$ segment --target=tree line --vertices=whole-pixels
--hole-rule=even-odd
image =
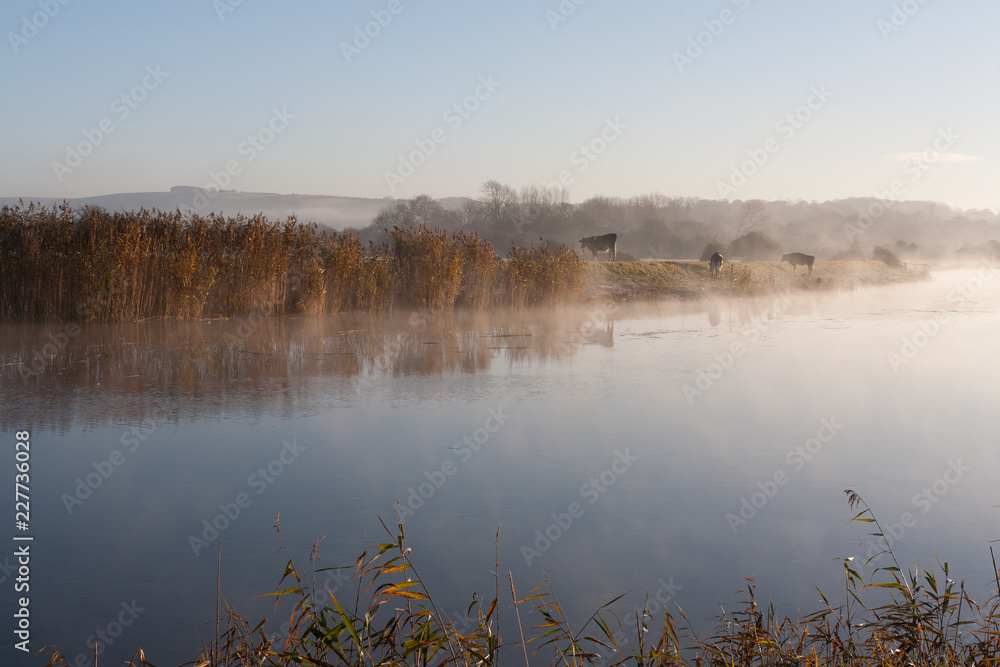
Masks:
[[[669,197],[658,192],[627,197],[593,196],[580,203],[570,203],[568,191],[530,185],[518,189],[491,179],[483,184],[476,197],[440,200],[424,195],[388,204],[366,228],[354,230],[363,241],[384,241],[393,229],[420,225],[450,231],[471,231],[490,241],[500,255],[512,247],[575,245],[579,250],[579,238],[613,232],[618,234],[619,259],[705,259],[717,250],[728,257],[749,261],[778,260],[783,252],[804,252],[820,259],[870,259],[876,247],[888,248],[905,260],[929,260],[990,255],[1000,237],[1000,216],[989,210],[961,210],[933,201],[886,201],[873,198],[857,198],[826,201],[709,200],[692,197]]]

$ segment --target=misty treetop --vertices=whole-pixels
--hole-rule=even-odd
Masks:
[[[450,231],[466,230],[478,233],[498,248],[573,245],[579,238],[611,232],[618,234],[619,259],[703,259],[718,250],[731,260],[778,261],[784,252],[804,252],[820,259],[871,259],[875,247],[887,247],[904,260],[934,260],[995,255],[1000,245],[1000,215],[989,210],[959,210],[940,203],[921,201],[890,201],[873,198],[854,198],[830,201],[709,200],[690,197],[669,197],[657,192],[624,197],[594,196],[580,203],[570,203],[568,191],[529,185],[518,189],[495,180],[485,181],[476,197],[437,200],[427,195],[396,201],[380,211],[368,227],[356,231],[363,241],[386,241],[392,228],[419,225]]]

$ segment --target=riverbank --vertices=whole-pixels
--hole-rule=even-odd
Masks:
[[[734,262],[725,264],[718,279],[711,277],[707,261],[679,260],[675,261],[604,262],[596,261],[585,262],[584,294],[587,301],[671,298],[688,300],[719,296],[749,296],[787,290],[800,291],[843,289],[927,280],[931,276],[926,265],[906,265],[891,267],[879,261],[840,261],[816,262],[811,274],[803,268],[794,271],[790,264],[782,262]]]
[[[0,322],[23,322],[55,320],[122,322],[150,319],[195,319],[257,315],[330,314],[351,311],[387,311],[402,308],[514,308],[571,303],[664,298],[695,299],[710,296],[747,296],[778,291],[847,288],[919,280],[928,276],[925,265],[918,271],[874,261],[818,262],[812,274],[780,262],[726,262],[718,278],[710,276],[707,262],[681,261],[586,262],[571,246],[498,249],[475,234],[437,230],[420,226],[389,229],[389,242],[364,246],[356,235],[321,231],[292,219],[279,223],[262,217],[185,216],[178,212],[143,211],[111,214],[100,209],[40,208],[31,205],[0,210],[0,300]]]

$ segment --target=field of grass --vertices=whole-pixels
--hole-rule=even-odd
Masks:
[[[700,638],[690,627],[682,609],[676,605],[653,615],[647,605],[622,618],[610,609],[619,596],[592,613],[582,627],[572,627],[551,583],[544,579],[528,591],[518,591],[512,575],[501,576],[499,562],[486,564],[496,576],[492,598],[473,595],[465,618],[451,618],[441,611],[417,570],[400,523],[394,531],[384,525],[389,540],[364,551],[353,565],[317,569],[319,542],[314,546],[307,569],[295,562],[286,546],[282,547],[288,559],[276,591],[266,596],[293,601],[287,633],[269,637],[263,621],[248,621],[230,608],[216,619],[217,637],[191,665],[198,667],[336,666],[351,667],[418,667],[435,666],[492,667],[505,664],[617,667],[677,666],[788,667],[831,665],[846,667],[910,667],[994,665],[1000,663],[1000,595],[978,605],[961,585],[949,578],[948,563],[903,572],[876,517],[861,497],[849,490],[845,492],[853,520],[871,528],[886,547],[864,564],[842,559],[844,589],[819,593],[823,606],[797,618],[778,618],[772,605],[761,605],[752,579],[737,609],[718,617],[715,633]],[[351,591],[340,598],[319,583],[321,573],[342,569],[352,577]],[[70,667],[65,658],[55,647],[47,647],[48,667]],[[859,574],[872,561],[886,555],[892,564],[874,569],[867,581]],[[138,650],[128,665],[139,667],[153,664]],[[995,562],[990,580],[1000,584]]]
[[[794,271],[787,262],[726,262],[718,279],[710,275],[707,262],[691,261],[585,262],[585,295],[590,300],[614,299],[619,300],[668,297],[690,299],[711,296],[744,296],[785,290],[850,289],[856,287],[922,280],[930,277],[925,267],[890,267],[878,261],[844,261],[816,262],[812,275],[804,267]]]

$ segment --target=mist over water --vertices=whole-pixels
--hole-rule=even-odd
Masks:
[[[760,596],[791,616],[820,609],[816,586],[838,602],[843,593],[841,557],[873,555],[862,524],[850,523],[844,488],[859,492],[881,520],[903,565],[931,566],[935,553],[976,599],[985,597],[992,578],[987,541],[996,539],[996,376],[995,332],[1000,328],[1000,286],[991,264],[938,273],[929,282],[852,291],[776,294],[754,299],[612,305],[509,312],[408,312],[382,315],[84,326],[71,336],[63,324],[0,326],[0,419],[4,433],[32,432],[33,645],[56,644],[68,657],[93,653],[87,642],[129,609],[135,614],[100,659],[104,665],[129,657],[140,644],[156,665],[187,661],[214,632],[216,559],[222,537],[222,596],[248,619],[277,618],[272,601],[253,598],[275,589],[286,559],[273,526],[278,512],[284,540],[301,566],[320,537],[321,567],[351,564],[363,549],[385,539],[378,517],[392,527],[400,510],[415,566],[448,612],[466,608],[474,591],[492,600],[498,526],[501,580],[511,570],[521,597],[547,576],[576,625],[617,594],[630,593],[613,608],[621,613],[670,594],[701,634],[711,630],[713,616],[735,604],[753,576]],[[500,631],[512,642],[514,622],[504,615]],[[351,587],[332,580],[340,596]]]

